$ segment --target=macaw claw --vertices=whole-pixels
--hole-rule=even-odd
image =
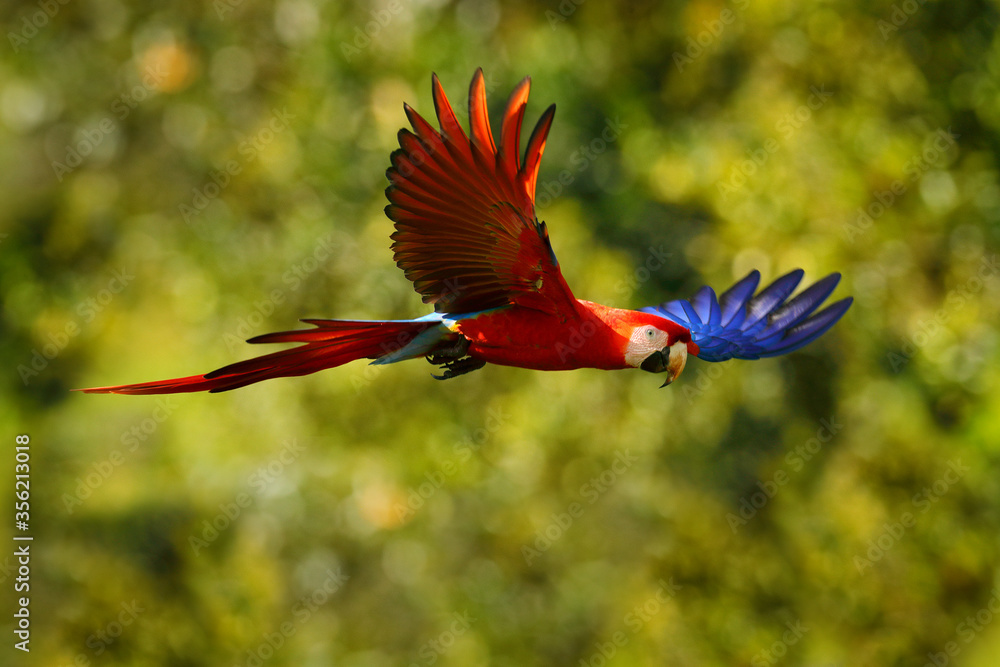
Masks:
[[[442,380],[450,379],[482,368],[486,365],[486,361],[470,357],[465,357],[447,362],[442,365],[444,372],[442,375],[432,375],[435,379]],[[428,356],[428,360],[434,363],[432,358]]]

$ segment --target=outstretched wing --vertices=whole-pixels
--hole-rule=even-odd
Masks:
[[[754,270],[717,298],[713,288],[704,286],[689,300],[676,300],[640,310],[663,316],[689,328],[693,340],[700,348],[699,358],[715,362],[736,358],[755,359],[785,354],[803,347],[823,334],[841,318],[853,301],[851,297],[835,302],[819,312],[814,312],[834,290],[840,279],[840,273],[832,274],[815,283],[790,300],[786,301],[801,281],[805,272],[798,268],[776,280],[754,296],[761,274]]]
[[[435,74],[431,87],[440,129],[439,133],[408,105],[403,106],[414,131],[403,129],[397,134],[401,148],[392,153],[388,179],[386,215],[395,223],[392,248],[395,261],[427,303],[433,303],[437,312],[465,313],[514,304],[556,314],[573,314],[575,300],[559,270],[544,223],[538,222],[534,210],[534,195],[539,165],[554,113],[554,104],[545,111],[529,139],[523,162],[519,156],[520,132],[530,85],[528,77],[521,81],[509,98],[503,118],[499,146],[495,145],[488,118],[483,73],[478,69],[470,86],[469,108],[471,139],[462,130]]]

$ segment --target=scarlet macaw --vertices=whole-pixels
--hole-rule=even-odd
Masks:
[[[433,99],[441,131],[437,131],[408,105],[403,108],[414,130],[399,130],[400,148],[392,153],[385,213],[395,224],[392,247],[394,260],[434,312],[418,319],[385,321],[303,320],[315,328],[266,334],[250,339],[248,343],[300,343],[304,345],[229,365],[206,374],[161,381],[85,389],[91,393],[152,394],[230,390],[267,379],[308,374],[365,357],[378,365],[423,357],[444,370],[438,379],[447,379],[481,368],[489,363],[539,370],[640,368],[653,373],[667,372],[664,387],[682,373],[689,354],[713,362],[734,358],[755,359],[788,353],[813,341],[829,329],[849,308],[853,298],[843,299],[814,314],[838,284],[840,274],[831,274],[787,301],[803,277],[803,270],[791,271],[755,295],[761,275],[755,270],[718,297],[710,287],[703,287],[691,298],[635,310],[618,309],[575,298],[562,276],[544,224],[535,217],[534,197],[539,166],[556,105],[545,110],[529,139],[523,161],[519,153],[521,127],[531,79],[522,79],[507,101],[497,146],[490,129],[482,71],[478,69],[471,83],[469,103],[471,138],[462,130],[435,74],[432,78]]]

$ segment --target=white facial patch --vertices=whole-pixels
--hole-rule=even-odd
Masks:
[[[634,329],[625,351],[625,363],[632,367],[639,368],[643,361],[653,353],[662,350],[667,346],[669,339],[668,333],[650,325],[644,325]]]

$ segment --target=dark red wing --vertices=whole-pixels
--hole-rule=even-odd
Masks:
[[[433,303],[438,312],[467,313],[512,304],[568,316],[574,312],[575,299],[562,276],[548,240],[546,227],[535,218],[534,196],[539,164],[556,107],[547,108],[529,139],[523,163],[519,156],[520,130],[531,81],[525,77],[511,94],[504,112],[499,147],[494,142],[487,113],[485,85],[481,69],[476,72],[470,88],[469,108],[471,139],[462,130],[435,74],[431,81],[440,133],[410,107],[403,105],[414,132],[402,128],[399,133],[400,149],[392,153],[389,177],[387,216],[395,222],[392,247],[395,261],[427,303]]]

